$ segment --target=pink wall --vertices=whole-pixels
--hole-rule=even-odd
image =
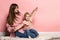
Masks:
[[[12,3],[17,3],[18,4],[20,8],[19,8],[21,13],[25,13],[27,10],[30,14],[32,10],[37,6],[38,6],[38,11],[37,11],[35,16],[34,17],[34,27],[36,30],[46,32],[47,31],[48,32],[52,32],[52,31],[56,32],[60,31],[60,0],[0,0],[0,32],[1,32],[5,31],[2,29],[5,29],[5,25],[6,19],[8,13],[9,7]]]

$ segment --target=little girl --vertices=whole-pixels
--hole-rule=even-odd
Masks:
[[[15,35],[19,37],[30,38],[28,37],[35,38],[39,35],[37,31],[32,28],[32,20],[30,19],[34,12],[34,11],[38,10],[36,9],[38,8],[34,9],[32,13],[31,12],[31,16],[27,11],[24,15],[23,24],[24,24],[22,28],[19,28],[24,30],[24,33],[21,33],[18,31],[15,32]],[[19,29],[18,28],[18,30],[19,30]]]

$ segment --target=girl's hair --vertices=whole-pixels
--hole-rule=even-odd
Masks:
[[[26,20],[26,15],[30,15],[27,11],[24,15],[24,19],[22,20]]]
[[[19,14],[19,10],[17,13],[13,11],[17,8],[16,7],[18,8],[18,5],[14,3],[12,4],[11,5],[9,11],[8,17],[7,18],[7,22],[10,26],[13,25],[14,19],[16,18],[16,14]]]

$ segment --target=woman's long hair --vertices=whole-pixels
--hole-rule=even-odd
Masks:
[[[16,13],[13,11],[17,8],[16,7],[18,8],[18,5],[16,4],[11,4],[9,11],[9,13],[7,19],[7,23],[12,26],[15,18],[16,18],[16,14],[20,14],[19,13],[19,11]]]

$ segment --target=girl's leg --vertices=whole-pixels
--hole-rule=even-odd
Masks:
[[[36,30],[32,29],[28,30],[35,35],[36,38],[39,34]]]
[[[25,33],[27,32],[21,33],[17,31],[16,30],[15,34],[17,37],[24,38],[28,38],[27,34]]]
[[[26,34],[27,32],[28,38],[30,35],[31,38],[35,38],[36,37],[35,34],[34,34],[28,30],[25,30]]]

